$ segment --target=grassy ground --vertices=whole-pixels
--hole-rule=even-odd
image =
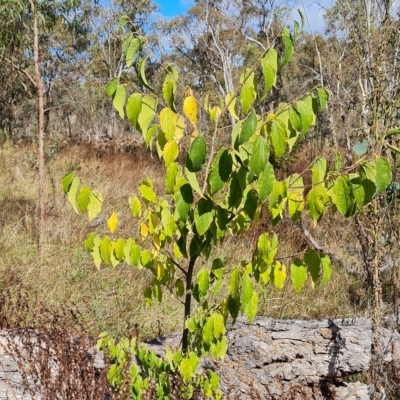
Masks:
[[[157,191],[163,192],[163,167],[157,160],[140,150],[130,154],[110,153],[98,153],[86,145],[64,145],[62,150],[47,150],[48,159],[46,165],[46,258],[40,266],[37,253],[37,214],[38,178],[36,149],[27,144],[0,149],[0,278],[3,289],[17,280],[30,290],[34,297],[51,308],[72,307],[79,312],[94,334],[106,330],[118,336],[133,334],[137,325],[144,339],[182,329],[182,304],[166,294],[164,304],[147,307],[143,299],[143,292],[150,277],[144,272],[125,265],[96,269],[89,254],[85,252],[83,242],[88,233],[95,230],[101,234],[109,233],[105,222],[111,211],[115,210],[119,216],[118,236],[126,237],[137,234],[137,229],[127,206],[127,197],[136,191],[141,180],[148,176],[154,181]],[[277,318],[303,318],[349,317],[364,314],[368,300],[358,288],[356,279],[335,265],[332,278],[324,288],[314,290],[308,285],[299,293],[295,293],[290,284],[280,291],[268,286],[260,308],[260,314]],[[105,200],[98,227],[92,227],[85,217],[76,215],[62,193],[61,182],[63,175],[75,169],[83,182],[101,191]],[[356,254],[358,244],[350,225],[339,217],[328,218],[311,233],[323,244],[355,266],[360,265],[360,256]],[[272,230],[271,226],[266,222],[238,238],[229,238],[216,252],[227,264],[233,266],[245,255],[251,253],[259,230]],[[280,237],[281,248],[279,256],[286,257],[300,252],[308,245],[300,230],[287,221],[283,221],[275,230]]]

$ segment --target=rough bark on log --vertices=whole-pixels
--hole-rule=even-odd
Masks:
[[[366,319],[301,321],[297,320],[274,320],[266,318],[257,318],[249,325],[245,319],[239,318],[235,325],[229,327],[228,332],[229,349],[226,357],[222,362],[207,358],[202,360],[201,367],[213,369],[219,374],[225,399],[281,399],[285,400],[332,399],[366,400],[370,398],[370,388],[366,384],[359,382],[346,383],[343,379],[350,375],[363,373],[368,370],[371,357],[372,332],[371,321]],[[18,368],[9,356],[0,351],[0,399],[9,398],[1,395],[14,396],[16,392],[22,398],[18,385]],[[400,334],[383,328],[380,335],[385,353],[384,363],[387,368],[394,367],[400,370]],[[148,346],[159,354],[163,353],[166,347],[179,347],[181,335],[176,334],[149,342]],[[98,354],[95,363],[97,368],[105,368]],[[16,386],[9,388],[11,377]]]
[[[326,320],[310,321],[288,320],[274,320],[266,318],[257,318],[249,325],[245,319],[240,319],[228,330],[229,349],[226,358],[222,361],[204,359],[201,367],[214,369],[220,376],[222,390],[226,399],[316,399],[333,399],[366,400],[370,398],[369,386],[360,382],[346,383],[343,379],[350,375],[359,374],[368,370],[371,357],[372,329],[370,320],[363,319],[349,320]],[[386,352],[384,361],[387,366],[394,364],[395,368],[400,368],[400,334],[382,328],[381,339]],[[151,342],[150,347],[159,354],[164,346],[179,346],[179,335]]]

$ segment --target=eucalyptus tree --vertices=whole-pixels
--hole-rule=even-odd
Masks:
[[[328,41],[331,48],[337,55],[326,62],[326,70],[330,77],[328,81],[332,94],[331,103],[333,133],[347,144],[347,161],[350,165],[356,159],[364,159],[370,152],[379,157],[383,155],[390,161],[393,171],[393,179],[385,196],[379,196],[375,193],[371,193],[371,205],[367,212],[360,214],[356,219],[356,228],[362,250],[366,280],[372,298],[373,308],[372,312],[375,336],[373,346],[374,361],[371,370],[371,377],[377,389],[374,399],[384,395],[381,368],[384,351],[379,344],[379,329],[382,323],[383,301],[382,272],[390,270],[390,286],[394,285],[394,311],[398,315],[398,302],[396,298],[399,288],[399,253],[398,246],[399,234],[395,195],[400,188],[397,170],[400,154],[400,61],[399,57],[400,37],[400,26],[399,9],[395,9],[396,1],[358,0],[350,2],[341,0],[336,0],[334,4],[326,13]]]
[[[22,84],[25,88],[24,80],[29,81],[31,93],[38,99],[36,108],[37,116],[39,183],[39,253],[41,261],[44,255],[45,228],[44,167],[45,158],[44,153],[45,113],[51,111],[45,107],[45,94],[49,95],[53,79],[52,74],[45,74],[45,66],[67,52],[66,44],[58,42],[59,46],[55,46],[55,42],[52,38],[52,31],[61,23],[67,32],[72,26],[79,27],[76,18],[80,14],[76,12],[81,2],[73,0],[57,1],[23,0],[6,0],[1,5],[0,12],[2,16],[0,34],[0,58],[13,73],[9,74],[7,87],[14,88],[13,81],[17,82],[16,86]],[[15,80],[16,73],[22,78]],[[45,58],[42,54],[47,53]]]

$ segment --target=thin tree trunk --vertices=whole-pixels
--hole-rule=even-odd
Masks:
[[[38,130],[39,138],[38,142],[39,164],[39,239],[38,243],[39,247],[39,253],[40,261],[42,262],[44,254],[45,228],[45,215],[44,192],[44,109],[43,88],[40,71],[39,62],[39,32],[34,0],[30,0],[31,9],[33,17],[34,43],[34,61],[36,80],[38,103]]]

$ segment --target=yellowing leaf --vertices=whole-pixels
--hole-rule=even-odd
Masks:
[[[93,220],[99,213],[101,210],[103,199],[101,193],[95,190],[91,192],[88,206],[87,207],[88,213],[88,217],[89,221]]]
[[[237,115],[235,107],[236,105],[236,97],[234,91],[232,91],[228,93],[225,98],[225,103],[231,116],[236,120],[240,119],[239,118]]]
[[[185,120],[182,115],[177,114],[176,117],[176,125],[175,130],[174,137],[178,142],[184,135],[186,125]]]
[[[179,154],[179,148],[177,142],[174,140],[170,140],[172,141],[167,142],[165,146],[164,147],[163,153],[165,165],[167,167],[175,161]]]
[[[107,222],[108,227],[111,233],[114,233],[116,229],[118,221],[118,219],[117,215],[114,210]]]
[[[156,234],[155,233],[152,237],[153,243],[156,247],[158,249],[160,249],[161,246],[161,242],[159,236]]]
[[[190,123],[191,122],[195,127],[197,123],[197,111],[198,113],[197,107],[197,103],[196,99],[192,96],[189,96],[184,99],[183,110],[185,114],[189,119]]]
[[[143,240],[148,236],[148,233],[149,229],[147,224],[145,223],[147,222],[142,221],[141,225],[140,226],[140,233],[142,237],[142,241]]]
[[[279,261],[275,261],[275,264],[273,272],[274,276],[274,283],[277,289],[281,290],[283,287],[284,283],[286,279],[286,269],[285,265],[280,263]]]

